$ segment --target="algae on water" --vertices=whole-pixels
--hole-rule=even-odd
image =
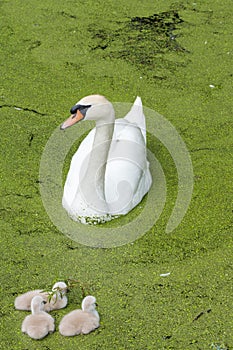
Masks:
[[[159,1],[77,2],[27,1],[1,1],[1,64],[0,115],[1,130],[0,186],[1,288],[1,347],[15,350],[44,348],[51,349],[167,349],[229,349],[233,348],[232,239],[232,25],[231,15],[233,8],[231,0],[194,2],[187,0],[181,2]],[[70,106],[82,97],[92,93],[101,93],[112,101],[131,102],[140,94],[144,105],[160,113],[176,128],[189,150],[194,170],[194,192],[190,206],[182,222],[172,233],[166,234],[165,228],[176,198],[177,188],[176,169],[169,153],[159,141],[149,136],[148,145],[164,168],[167,186],[166,205],[158,221],[143,237],[129,244],[113,249],[96,249],[81,245],[62,234],[52,223],[43,206],[39,190],[39,165],[44,148],[53,131],[68,115]],[[90,293],[96,296],[101,320],[100,329],[86,337],[62,338],[58,332],[38,343],[24,336],[20,329],[25,313],[13,309],[14,298],[19,294],[38,287],[44,289],[53,281],[69,278],[81,281],[90,286]],[[74,288],[68,296],[69,304],[66,309],[53,312],[57,327],[63,315],[80,306],[83,291]],[[122,219],[122,228],[126,224],[127,218]],[[170,271],[170,276],[159,276]]]

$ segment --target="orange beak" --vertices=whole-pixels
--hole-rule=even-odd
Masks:
[[[84,120],[84,115],[79,111],[81,110],[77,110],[77,112],[76,113],[71,115],[60,127],[61,130],[63,130],[69,127],[82,120],[83,118]]]

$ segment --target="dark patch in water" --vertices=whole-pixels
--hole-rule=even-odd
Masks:
[[[193,320],[193,322],[196,321],[202,316],[206,313],[210,313],[211,311],[211,309],[209,309],[205,311],[201,311]]]
[[[64,67],[66,68],[70,68],[70,67],[78,71],[79,70],[83,67],[81,66],[83,65],[69,61],[67,61],[64,63]]]
[[[40,40],[36,40],[36,41],[31,42],[31,44],[28,49],[30,50],[28,51],[30,51],[41,46],[41,41]]]
[[[23,230],[19,229],[18,228],[17,233],[20,235],[18,236],[26,235],[30,236],[34,234],[35,232],[36,234],[40,233],[40,230],[38,229],[27,230],[25,229],[26,230],[22,229]]]
[[[77,16],[75,15],[70,14],[64,11],[62,11],[58,13],[64,17],[68,18],[77,19]]]
[[[165,335],[167,336],[163,336],[164,341],[165,340],[173,338],[172,337],[172,335]]]
[[[9,196],[13,196],[22,197],[26,199],[30,199],[34,197],[32,196],[27,194],[17,193],[5,193],[4,197],[5,195],[5,197]]]
[[[175,29],[177,24],[185,22],[180,18],[180,17],[177,11],[165,11],[167,12],[163,12],[160,14],[153,14],[152,16],[144,17],[133,17],[131,20],[131,26],[140,30],[138,31],[142,31],[148,29],[150,30],[153,29],[159,32],[165,33],[166,35],[170,36],[170,33]]]
[[[3,104],[4,105],[0,105],[0,108],[13,108],[17,110],[21,110],[31,112],[42,116],[46,116],[46,114],[44,113],[42,113],[34,109],[29,108],[25,107],[23,107],[15,105]]]
[[[34,138],[34,134],[31,133],[29,137],[29,143],[28,143],[29,145],[30,147]]]
[[[187,53],[188,51],[177,42],[177,34],[173,34],[184,22],[177,11],[171,10],[169,11],[163,12],[146,17],[133,17],[128,22],[119,24],[119,28],[114,31],[103,28],[94,29],[90,27],[89,30],[93,33],[92,38],[95,39],[95,46],[92,47],[92,50],[100,50],[105,52],[103,53],[111,58],[118,58],[125,60],[134,65],[140,66],[140,68],[149,69],[151,70],[160,64],[161,56],[168,52]],[[169,70],[174,70],[178,63],[167,61],[163,56],[162,65]],[[155,75],[154,78],[160,79],[165,79],[165,76]]]

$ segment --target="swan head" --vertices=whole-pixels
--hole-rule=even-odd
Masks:
[[[71,126],[84,119],[87,120],[94,120],[98,123],[106,123],[114,121],[114,112],[112,104],[102,95],[91,95],[83,98],[74,105],[70,110],[71,115],[60,127],[61,131]]]
[[[44,306],[46,303],[46,302],[43,298],[42,296],[37,295],[32,298],[31,305],[32,314],[34,314],[39,313],[39,312],[44,310]]]
[[[66,283],[64,282],[57,282],[53,285],[52,290],[53,291],[55,291],[53,292],[57,291],[63,295],[67,292],[68,288]]]
[[[96,304],[96,298],[93,296],[87,296],[83,299],[82,304],[82,310],[88,312],[95,312]]]

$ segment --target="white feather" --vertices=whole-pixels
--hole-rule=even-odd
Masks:
[[[64,336],[74,336],[80,334],[87,334],[99,327],[99,315],[95,308],[96,299],[92,296],[88,296],[83,299],[82,304],[82,310],[80,309],[74,310],[69,313],[63,317],[59,325],[59,332]]]
[[[31,306],[32,314],[27,316],[26,317],[23,322],[21,328],[22,332],[26,334],[30,337],[38,340],[43,338],[49,334],[50,333],[54,332],[55,329],[54,320],[51,316],[44,311],[44,301],[42,296],[36,295],[38,296],[34,296],[31,302]]]

